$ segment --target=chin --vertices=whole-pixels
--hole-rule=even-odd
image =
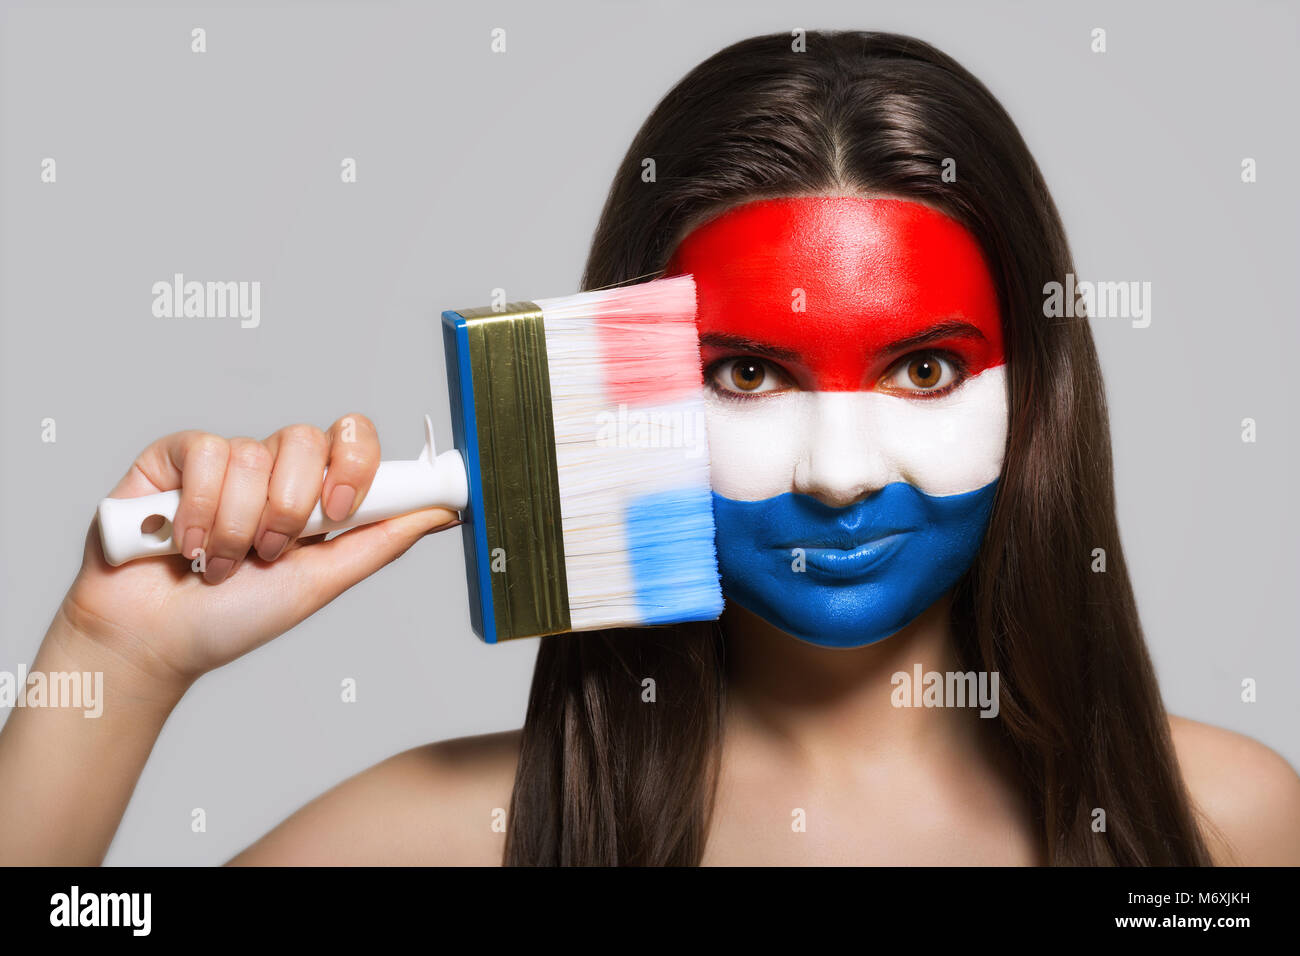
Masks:
[[[923,611],[913,611],[910,605],[916,602],[896,597],[894,602],[876,600],[871,608],[863,608],[842,593],[822,600],[820,608],[809,607],[810,600],[799,601],[794,608],[753,596],[726,593],[728,604],[735,604],[800,642],[820,647],[843,649],[858,648],[877,644],[899,633]]]

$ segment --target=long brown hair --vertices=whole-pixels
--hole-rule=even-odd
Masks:
[[[917,39],[881,33],[808,31],[805,52],[795,51],[787,33],[749,38],[723,49],[692,70],[656,106],[621,162],[595,233],[582,288],[609,286],[658,274],[686,229],[723,209],[758,198],[833,191],[888,194],[929,204],[961,222],[981,242],[1000,290],[1009,394],[1009,429],[1003,474],[984,543],[974,565],[953,592],[952,625],[962,667],[1000,673],[1000,728],[1015,762],[1050,864],[1202,864],[1210,862],[1174,758],[1166,716],[1142,634],[1116,524],[1108,420],[1099,364],[1086,319],[1045,319],[1043,285],[1074,271],[1061,221],[1040,173],[1014,123],[984,85],[949,57]],[[717,776],[726,688],[724,643],[717,623],[572,634],[543,640],[537,658],[512,799],[505,855],[506,864],[698,864],[703,853]],[[642,701],[644,678],[657,682],[657,703]],[[1105,573],[1090,570],[1095,548],[1105,549]],[[1096,808],[1105,811],[1105,830],[1093,830]],[[941,176],[946,160],[955,160],[956,178]],[[646,159],[654,159],[654,177],[642,176]]]

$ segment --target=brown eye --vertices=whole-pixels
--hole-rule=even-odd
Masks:
[[[733,364],[730,377],[733,385],[738,389],[744,391],[754,391],[762,385],[766,377],[765,371],[761,363],[745,360],[738,360]]]
[[[908,375],[912,384],[920,388],[932,388],[939,383],[942,376],[942,366],[935,358],[928,356],[912,360],[907,367]]]
[[[946,394],[963,383],[966,377],[962,364],[959,360],[934,352],[920,352],[905,358],[893,368],[881,382],[883,390],[920,397],[936,397]]]
[[[714,391],[725,396],[744,396],[764,394],[782,391],[790,385],[782,370],[761,359],[744,357],[734,357],[711,365],[708,374],[709,383]]]

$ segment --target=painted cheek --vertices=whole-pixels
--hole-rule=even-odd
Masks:
[[[894,481],[906,483],[929,495],[951,495],[974,490],[998,478],[1003,460],[1007,425],[1007,405],[1004,367],[998,366],[968,380],[943,399],[916,400],[877,392],[789,392],[739,402],[712,395],[707,404],[713,490],[736,501],[756,501],[792,491],[816,496],[841,507]]]
[[[804,433],[811,409],[806,397],[809,393],[793,392],[761,400],[763,408],[754,408],[758,401],[733,401],[715,395],[709,397],[706,408],[711,470],[711,484],[715,492],[736,500],[757,500],[792,490],[795,466],[805,452],[799,437]]]

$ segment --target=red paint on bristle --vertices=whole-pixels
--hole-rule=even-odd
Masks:
[[[611,305],[602,305],[595,318],[604,366],[609,399],[615,403],[633,406],[662,405],[686,399],[703,385],[702,369],[698,361],[699,341],[693,311],[656,315],[652,306],[641,314],[619,314],[622,310]],[[683,362],[674,356],[693,355],[695,362]]]

